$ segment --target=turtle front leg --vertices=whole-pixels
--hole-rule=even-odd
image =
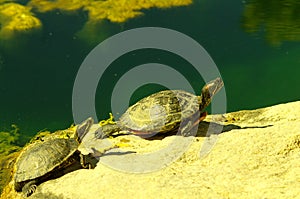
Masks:
[[[196,120],[195,126],[196,125],[205,119],[208,114],[206,110],[205,112],[201,113],[199,118],[197,122]]]
[[[185,137],[193,135],[191,134],[191,130],[192,132],[194,127],[195,128],[200,122],[204,120],[207,115],[207,112],[202,112],[204,113],[201,113],[199,118],[194,121],[190,120],[192,121],[187,121],[187,124],[183,125],[183,128],[179,129],[181,135]],[[195,136],[194,134],[193,136]]]
[[[80,163],[83,168],[86,168],[91,169],[92,167],[93,166],[89,163],[86,163],[86,159],[84,155],[82,154],[78,155],[80,156]]]
[[[30,181],[24,185],[22,189],[22,193],[23,193],[25,197],[28,197],[34,193],[37,187],[36,183],[38,182],[35,180],[31,180],[33,181]]]

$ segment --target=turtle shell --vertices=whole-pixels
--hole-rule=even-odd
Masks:
[[[78,143],[75,139],[70,139],[56,138],[52,139],[42,142],[37,142],[30,145],[21,153],[16,163],[16,170],[14,179],[16,183],[20,183],[26,181],[35,179],[41,177],[57,168],[58,168],[70,163],[67,160],[77,151]]]
[[[181,122],[199,112],[199,101],[198,96],[192,94],[188,92],[181,90],[165,90],[151,95],[142,99],[135,104],[128,108],[126,112],[121,116],[118,122],[118,126],[122,129],[133,131],[138,134],[157,133],[165,133],[177,128]]]

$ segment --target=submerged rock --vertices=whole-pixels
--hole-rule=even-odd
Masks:
[[[112,23],[107,23],[110,25],[106,26],[104,25],[108,22],[119,23],[123,23],[130,19],[143,15],[145,9],[158,8],[169,8],[181,6],[187,6],[192,4],[192,0],[145,0],[141,1],[133,0],[74,0],[70,1],[62,0],[48,1],[50,0],[32,0],[24,2],[24,6],[12,0],[0,1],[0,39],[10,41],[20,34],[28,33],[40,36],[43,25],[41,20],[37,17],[42,13],[47,13],[56,12],[57,14],[72,15],[76,16],[83,11],[88,15],[87,20],[82,29],[77,32],[76,36],[88,41],[96,42],[101,41],[108,36],[116,32],[110,32],[109,27],[111,27]]]
[[[88,11],[90,21],[97,21],[107,19],[112,22],[116,22],[120,23],[132,18],[142,15],[142,10],[152,8],[167,8],[179,6],[186,6],[191,4],[193,0],[163,0],[165,1],[157,0],[145,0],[141,1],[135,0],[104,0],[100,1],[96,0],[75,0],[71,1],[59,0],[54,1],[42,0],[31,0],[28,4],[29,7],[33,7],[35,9],[39,12],[48,12],[54,10],[58,10],[68,12],[72,12],[81,9]]]
[[[5,38],[6,39],[12,38],[16,33],[20,33],[29,32],[31,33],[36,30],[40,30],[42,26],[42,24],[40,20],[34,16],[34,15],[31,11],[30,12],[31,8],[15,3],[6,3],[1,5],[0,6],[0,25],[1,23],[0,31],[0,35],[1,39]]]

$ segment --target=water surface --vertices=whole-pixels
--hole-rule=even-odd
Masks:
[[[228,112],[244,109],[253,109],[296,100],[300,100],[300,93],[297,88],[300,83],[300,58],[300,27],[299,3],[290,3],[290,1],[278,1],[266,2],[262,0],[244,1],[225,1],[217,0],[205,1],[195,0],[193,4],[189,6],[166,9],[155,9],[143,10],[144,15],[121,23],[114,23],[104,20],[96,24],[85,31],[81,31],[87,21],[87,13],[81,10],[71,13],[60,12],[56,10],[44,13],[35,13],[43,25],[40,33],[22,35],[8,41],[0,38],[0,130],[9,130],[11,124],[17,124],[22,133],[31,136],[40,130],[45,129],[53,130],[67,128],[72,122],[72,90],[77,71],[88,53],[103,40],[119,32],[135,28],[151,26],[168,28],[176,30],[188,35],[197,41],[206,49],[217,65],[225,82]],[[110,111],[110,99],[113,86],[122,75],[131,68],[137,65],[151,62],[160,63],[173,67],[188,77],[192,85],[199,93],[203,85],[203,81],[199,75],[195,75],[188,62],[173,54],[155,49],[148,49],[128,53],[115,60],[106,72],[99,84],[96,97],[96,103],[99,119],[107,118]],[[165,87],[156,85],[143,86],[135,92],[131,98],[132,103],[145,96]]]

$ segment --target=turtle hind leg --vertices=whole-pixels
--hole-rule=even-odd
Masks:
[[[19,182],[15,182],[14,185],[14,187],[15,191],[20,192],[22,191],[23,184]]]
[[[86,158],[87,156],[80,153],[79,155],[80,159],[80,163],[82,167],[82,168],[86,168],[90,169],[93,168],[92,164],[91,163],[86,161]]]
[[[99,139],[103,139],[111,136],[117,136],[113,134],[117,133],[118,134],[120,133],[118,132],[122,130],[118,127],[118,125],[117,124],[107,124],[103,126],[100,126],[95,132],[95,138]]]
[[[34,193],[37,187],[37,181],[35,180],[31,180],[33,181],[30,181],[24,185],[22,189],[22,193],[23,193],[25,197],[28,197]]]

